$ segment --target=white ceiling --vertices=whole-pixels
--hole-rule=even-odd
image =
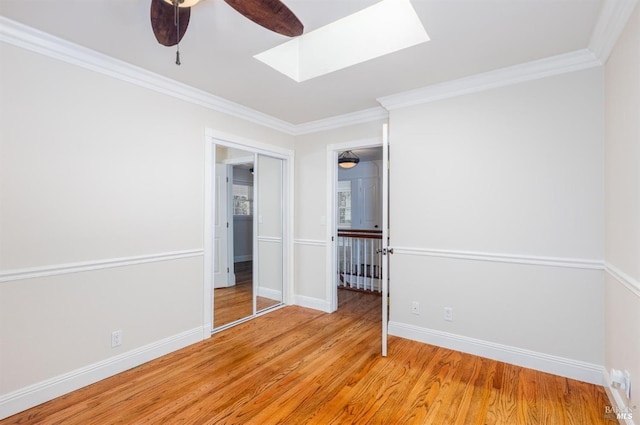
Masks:
[[[252,57],[256,54],[284,42],[287,38],[271,32],[246,19],[221,0],[204,0],[192,9],[189,27],[180,45],[182,66],[175,66],[175,48],[162,46],[157,43],[152,32],[149,18],[150,0],[0,0],[0,15],[143,68],[296,125],[377,107],[377,98],[501,68],[578,50],[588,48],[604,0],[411,0],[431,38],[429,42],[301,83],[292,80]],[[304,24],[307,32],[375,3],[378,0],[284,0],[288,6]]]

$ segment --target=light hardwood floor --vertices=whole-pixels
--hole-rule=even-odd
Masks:
[[[0,424],[257,424],[519,424],[570,425],[617,424],[614,420],[605,420],[605,408],[609,403],[602,388],[592,385],[396,337],[390,337],[388,358],[380,357],[380,296],[340,290],[340,305],[338,313],[328,314],[293,306],[283,308],[214,335],[209,339],[4,420]]]
[[[248,262],[236,263],[236,285],[229,287],[215,289],[213,298],[214,306],[214,327],[218,328],[247,317],[253,315],[253,294],[252,261],[246,261]],[[256,296],[256,307],[258,312],[281,304],[280,300],[275,300],[259,296]]]

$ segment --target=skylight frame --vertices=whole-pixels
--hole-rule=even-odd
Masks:
[[[383,0],[378,3],[256,55],[254,57],[297,82],[302,82],[423,43],[428,42],[430,38],[409,0]]]

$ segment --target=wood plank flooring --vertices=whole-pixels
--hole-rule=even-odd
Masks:
[[[235,263],[236,285],[224,288],[218,288],[214,290],[214,327],[217,328],[247,317],[253,315],[253,292],[252,261]],[[258,296],[256,299],[256,307],[258,312],[271,307],[281,304],[281,301]]]
[[[1,421],[0,424],[257,424],[478,424],[577,425],[616,424],[615,420],[605,420],[605,406],[609,405],[604,390],[600,387],[400,338],[390,336],[388,358],[380,357],[380,296],[340,290],[339,311],[331,315],[291,305],[214,335],[209,339]]]

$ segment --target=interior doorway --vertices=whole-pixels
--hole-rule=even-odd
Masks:
[[[378,247],[382,232],[382,195],[383,153],[381,140],[375,138],[328,146],[327,150],[330,167],[328,187],[330,192],[327,215],[328,237],[331,242],[330,263],[327,285],[331,295],[331,311],[335,311],[339,308],[338,289],[342,287],[374,293],[378,293],[381,284],[379,277],[380,272]],[[357,164],[348,168],[339,167],[339,157],[346,152],[351,156],[357,157]]]
[[[349,283],[356,286],[362,283],[367,290],[380,290],[381,324],[381,346],[382,356],[387,356],[387,350],[389,310],[389,255],[393,253],[393,249],[389,247],[389,147],[388,124],[383,124],[380,138],[375,138],[347,143],[327,145],[328,179],[327,225],[328,245],[332,248],[327,250],[328,258],[327,288],[331,296],[330,311],[336,311],[339,305],[338,300],[339,286],[349,273]],[[352,169],[358,166],[361,160],[359,156],[353,152],[363,148],[360,155],[365,156],[366,148],[379,148],[372,150],[378,155],[381,150],[381,161],[378,168],[381,172],[380,191],[373,191],[370,186],[358,183],[357,188],[358,193],[354,195],[354,183],[340,183],[339,163],[347,161]],[[380,217],[379,225],[373,211],[353,212],[354,198],[361,196],[365,205],[367,196],[372,197],[371,192],[379,194],[380,201],[371,203],[379,205]],[[339,233],[362,239],[376,239],[373,244],[347,245],[340,248]],[[340,260],[348,265],[347,272],[340,274]],[[349,194],[340,194],[339,190],[348,190]],[[361,229],[352,228],[354,224],[365,227]],[[349,199],[351,203],[343,202]]]
[[[339,289],[358,291],[381,295],[382,233],[382,153],[382,147],[367,147],[340,152],[337,173],[336,192],[336,266],[337,270],[336,283]],[[352,160],[345,164],[339,160],[346,157]]]

